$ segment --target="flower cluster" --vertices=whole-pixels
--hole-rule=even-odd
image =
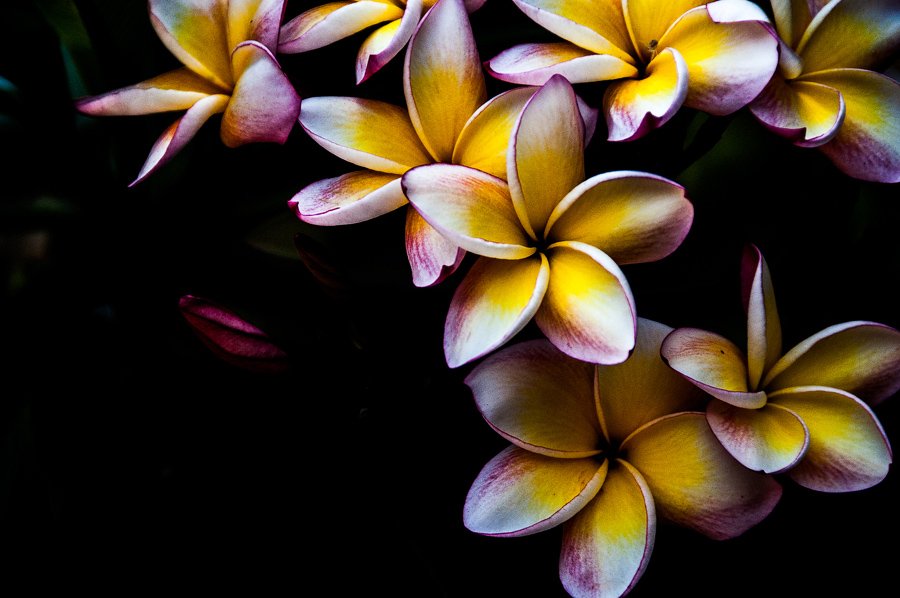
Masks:
[[[605,122],[608,141],[627,142],[651,135],[684,108],[722,117],[747,107],[767,127],[802,147],[819,147],[844,174],[884,183],[900,181],[900,87],[878,71],[900,46],[900,7],[895,0],[772,1],[771,13],[746,0],[656,2],[644,0],[513,0],[527,17],[564,41],[517,44],[482,63],[469,16],[484,0],[351,0],[312,7],[284,24],[285,0],[149,0],[150,20],[163,43],[184,66],[139,84],[78,101],[78,109],[93,116],[185,111],[159,138],[134,183],[140,182],[176,155],[208,120],[221,112],[221,141],[231,147],[253,142],[285,142],[294,130],[358,169],[304,186],[288,201],[289,208],[301,221],[318,226],[352,225],[405,209],[405,248],[415,287],[444,284],[474,254],[450,301],[442,338],[446,364],[454,369],[484,357],[465,379],[488,425],[513,444],[484,466],[465,499],[463,522],[474,533],[517,537],[564,525],[558,575],[572,596],[621,596],[633,588],[649,563],[659,518],[718,539],[734,538],[766,518],[782,496],[778,473],[813,491],[844,492],[868,488],[885,479],[892,459],[889,442],[871,406],[900,390],[900,331],[875,322],[851,322],[826,328],[782,355],[781,329],[770,273],[760,250],[750,244],[743,261],[747,353],[722,336],[694,328],[672,328],[639,316],[640,310],[622,267],[662,260],[679,249],[695,221],[689,189],[659,174],[629,170],[591,173],[584,152]],[[275,55],[313,51],[371,28],[355,62],[359,89],[405,48],[401,87],[405,107],[368,97],[300,97]],[[181,312],[208,347],[230,363],[256,371],[282,371],[288,358],[260,329],[210,301],[185,296]],[[527,329],[542,337],[501,348]],[[577,85],[604,81],[602,97],[594,97],[595,88]],[[518,85],[489,96],[497,81]]]

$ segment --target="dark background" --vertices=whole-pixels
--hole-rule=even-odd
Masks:
[[[321,150],[297,126],[286,146],[258,145],[229,150],[220,143],[214,118],[176,159],[134,189],[127,189],[156,138],[176,115],[94,119],[76,115],[71,98],[132,84],[178,66],[151,30],[144,1],[78,0],[84,31],[59,16],[69,2],[27,2],[5,5],[0,74],[15,87],[0,90],[0,373],[0,571],[6,584],[125,591],[148,587],[230,589],[241,583],[262,593],[275,588],[301,594],[424,596],[563,596],[557,576],[559,529],[520,539],[488,539],[464,530],[460,513],[470,482],[505,442],[481,420],[462,381],[472,366],[448,371],[441,350],[443,318],[461,272],[437,288],[415,289],[403,250],[403,211],[364,224],[330,229],[306,226],[290,214],[285,202],[305,184],[355,168]],[[798,149],[764,131],[747,113],[708,120],[685,108],[674,120],[636,143],[608,145],[602,123],[587,156],[587,174],[625,168],[660,173],[684,183],[697,211],[693,229],[681,249],[659,263],[625,267],[641,315],[672,325],[702,327],[744,342],[738,268],[743,244],[757,242],[771,266],[787,348],[829,325],[862,318],[897,326],[897,188],[854,181],[841,174],[818,151]],[[784,480],[785,496],[770,518],[740,538],[722,543],[661,523],[649,568],[632,595],[883,595],[893,584],[897,550],[898,477],[894,471],[877,488],[845,495],[818,494]],[[219,361],[198,340],[177,311],[178,297],[190,293],[218,301],[262,328],[291,356],[290,372],[273,376],[246,372]],[[354,95],[402,103],[401,56],[357,89],[352,64],[363,33],[318,51],[281,59],[301,95]],[[486,59],[515,43],[553,39],[506,2],[491,0],[472,19],[481,54]],[[900,437],[896,399],[876,409],[891,440]],[[603,84],[577,87],[589,104],[599,105]],[[288,18],[318,3],[289,1]],[[697,132],[694,144],[685,152],[685,136]],[[488,80],[490,94],[507,88]]]

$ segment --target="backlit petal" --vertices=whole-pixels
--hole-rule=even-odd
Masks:
[[[830,141],[837,133],[844,120],[846,108],[842,94],[835,88],[809,81],[796,80],[786,81],[777,73],[764,90],[750,105],[750,110],[768,129],[793,141],[797,145],[803,147],[816,147]]]
[[[535,317],[536,324],[552,343],[565,353],[579,359],[595,363],[611,364],[620,363],[628,358],[635,344],[636,319],[633,296],[624,275],[614,261],[601,251],[589,245],[573,242],[562,242],[551,245],[547,251],[550,267],[550,280],[546,295]]]
[[[500,453],[483,468],[467,494],[463,515],[464,525],[473,532],[493,536],[523,536],[549,529],[567,520],[579,512],[597,493],[606,478],[608,465],[605,460],[601,465],[593,459],[559,459],[529,452],[512,445]]]
[[[671,333],[664,341],[661,350],[661,355],[668,365],[703,390],[715,397],[737,407],[746,408],[759,408],[765,404],[766,396],[764,392],[754,392],[748,388],[747,378],[746,359],[741,350],[729,340],[717,334],[693,328],[679,328]]]
[[[258,41],[274,53],[277,49],[281,24],[286,4],[285,0],[228,0],[228,32],[229,48],[233,49],[242,42],[253,40]]]
[[[141,115],[160,112],[186,110],[205,97],[221,93],[220,89],[203,78],[186,68],[180,68],[137,84],[96,96],[80,99],[76,104],[77,109],[84,114],[95,115]]]
[[[531,85],[542,85],[557,73],[573,83],[583,83],[609,80],[635,76],[639,73],[633,65],[615,56],[599,55],[569,43],[561,42],[517,45],[502,52],[487,62],[485,66],[489,73],[497,79],[513,83]]]
[[[379,70],[399,53],[407,43],[418,25],[424,9],[422,0],[408,0],[405,4],[403,15],[400,19],[392,21],[380,27],[370,34],[363,43],[358,53],[356,63],[356,72],[357,84],[362,83]]]
[[[416,287],[425,287],[437,284],[453,273],[461,263],[465,255],[465,251],[440,233],[433,227],[413,208],[408,208],[405,229],[406,254],[411,268],[413,282]]]
[[[696,530],[714,539],[726,539],[738,536],[764,519],[772,510],[781,497],[781,486],[769,476],[746,469],[731,457],[712,433],[702,413],[680,413],[655,420],[639,430],[623,443],[621,450],[625,452],[625,457],[643,476],[654,497],[658,516]]]
[[[564,528],[559,570],[560,578],[565,589],[573,597],[616,598],[630,591],[644,572],[653,549],[656,527],[656,514],[653,497],[646,483],[638,471],[620,459],[610,470],[599,492]]]
[[[787,388],[770,394],[772,402],[790,409],[802,418],[809,431],[809,448],[803,460],[787,473],[799,484],[810,489],[828,492],[845,492],[866,489],[878,483],[887,475],[892,458],[890,447],[883,429],[871,409],[853,395],[836,389],[817,386]]]
[[[687,96],[689,87],[688,68],[678,51],[672,48],[667,48],[658,54],[647,67],[644,79],[632,79],[611,84],[604,95],[603,101],[610,141],[621,141],[637,139],[653,129],[667,122],[679,109]]]
[[[356,171],[338,177],[326,179],[308,185],[299,192],[289,201],[289,205],[301,220],[312,224],[328,226],[358,223],[375,218],[405,205],[407,201],[402,191],[399,176],[369,171]]]
[[[748,340],[747,361],[748,384],[750,388],[758,388],[762,377],[781,355],[782,344],[781,327],[771,277],[766,261],[757,247],[751,245],[746,248],[742,260],[742,295],[747,316],[747,336]]]
[[[856,321],[836,325],[825,329],[801,342],[781,358],[768,374],[764,383],[767,389],[774,390],[797,386],[816,385],[837,388],[851,393],[871,404],[876,404],[900,390],[900,332],[893,328],[877,323]]]
[[[759,409],[742,409],[720,401],[711,401],[707,408],[707,421],[711,429],[726,450],[743,465],[752,470],[767,473],[775,473],[788,469],[796,464],[805,454],[809,441],[809,435],[805,425],[798,415],[786,408],[770,403]]]
[[[332,2],[307,10],[282,26],[278,49],[279,53],[299,53],[319,48],[354,34],[368,27],[385,21],[399,19],[404,14],[400,8],[390,3],[373,0],[363,0],[352,2]]]
[[[625,264],[655,261],[667,256],[679,246],[689,230],[693,219],[693,206],[685,197],[683,187],[667,179],[651,174],[628,171],[618,171],[595,176],[577,186],[563,199],[550,216],[547,233],[549,239],[583,242],[601,249],[619,264]]]
[[[314,97],[303,100],[299,121],[302,126],[316,142],[336,156],[365,168],[395,174],[402,174],[412,167],[431,162],[426,150],[421,144],[405,110],[394,105],[374,100],[343,97]]]

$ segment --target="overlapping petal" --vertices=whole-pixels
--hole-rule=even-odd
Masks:
[[[744,305],[747,316],[747,335],[748,339],[747,362],[748,384],[751,389],[758,388],[763,375],[781,357],[782,343],[781,327],[770,273],[766,261],[757,247],[749,245],[745,250],[742,261],[742,286]]]
[[[846,108],[842,94],[835,88],[809,81],[786,81],[777,73],[764,90],[750,106],[752,113],[770,130],[791,140],[797,145],[803,147],[816,147],[828,142],[836,135],[844,120]]]
[[[816,385],[837,388],[851,393],[874,405],[900,390],[900,332],[893,328],[873,322],[854,321],[829,327],[799,343],[780,359],[769,372],[764,383],[768,389],[775,390],[798,386]]]
[[[302,126],[317,143],[338,157],[365,168],[395,174],[402,174],[412,167],[431,162],[428,152],[422,145],[404,109],[381,101],[354,98],[321,96],[307,99],[303,102],[299,119]]]
[[[810,6],[821,2],[823,0],[816,0],[811,3],[809,0],[771,0],[772,7],[777,31],[780,37],[792,48],[796,46],[811,21],[814,14],[813,10],[817,10],[815,6]]]
[[[228,0],[227,31],[228,47],[232,50],[244,41],[254,40],[259,42],[274,53],[278,46],[280,29],[285,7],[285,0]]]
[[[548,238],[582,242],[601,249],[619,264],[625,264],[655,261],[667,256],[679,246],[689,231],[693,218],[693,206],[685,197],[683,187],[662,177],[641,172],[619,171],[594,176],[574,188],[555,208],[548,221]]]
[[[804,459],[787,473],[798,483],[810,489],[828,492],[846,492],[868,488],[880,482],[887,474],[893,456],[883,429],[870,408],[850,393],[821,386],[806,386],[789,388],[771,393],[771,402],[789,409],[802,418],[809,431],[809,447]]]
[[[587,457],[600,453],[600,429],[593,401],[593,366],[565,355],[545,340],[534,340],[508,347],[489,357],[475,368],[465,381],[472,391],[477,406],[485,420],[500,434],[515,444],[525,449],[550,456],[569,458]]]
[[[425,287],[437,284],[453,273],[461,263],[465,255],[465,251],[442,235],[433,227],[414,209],[410,208],[407,212],[405,228],[405,240],[407,257],[411,268],[413,282],[416,287]]]
[[[625,594],[635,585],[648,565],[654,542],[656,527],[656,513],[653,497],[640,473],[626,462],[619,460],[610,469],[598,494],[574,517],[565,525],[559,571],[562,584],[572,597],[617,597]]]
[[[542,85],[554,75],[561,75],[572,83],[582,83],[609,80],[636,76],[639,72],[631,63],[618,57],[603,54],[599,55],[569,43],[561,42],[517,45],[502,52],[487,62],[485,66],[490,74],[498,79],[512,83],[530,85]]]
[[[728,539],[739,535],[765,518],[780,499],[781,487],[771,477],[746,469],[730,456],[712,433],[702,413],[680,413],[655,420],[637,431],[622,444],[623,457],[640,472],[651,491],[656,504],[657,514],[669,520],[693,529],[715,539]]]
[[[403,10],[394,4],[377,0],[331,2],[307,10],[282,26],[278,49],[279,53],[295,53],[304,52],[322,47],[354,34],[370,26],[386,21],[400,19],[403,15]]]
[[[559,242],[550,246],[546,252],[549,262],[550,278],[545,297],[535,317],[537,325],[550,341],[563,352],[575,358],[595,363],[608,364],[620,363],[629,357],[635,343],[636,316],[633,297],[624,275],[612,259],[594,246],[576,242]]]
[[[230,89],[233,82],[231,70],[231,52],[233,48],[228,46],[227,27],[227,5],[219,0],[149,0],[150,17],[153,27],[164,44],[182,63],[193,71],[225,89]]]
[[[493,536],[521,536],[539,532],[553,527],[571,518],[597,494],[607,475],[608,462],[599,463],[593,459],[559,459],[533,453],[512,445],[500,453],[484,467],[474,482],[467,495],[463,515],[464,525],[473,532]]]
[[[410,39],[419,23],[424,9],[422,0],[408,0],[405,4],[403,15],[399,20],[395,20],[380,27],[370,34],[363,43],[358,53],[356,63],[356,75],[357,83],[362,83],[379,70],[400,52]]]
[[[673,0],[662,3],[652,0],[623,0],[624,14],[630,36],[634,46],[639,53],[644,62],[649,62],[653,51],[651,47],[653,41],[659,42],[665,33],[676,20],[688,10],[705,4],[705,0]]]
[[[457,367],[484,355],[508,341],[530,321],[540,305],[546,291],[550,274],[547,259],[542,254],[521,260],[510,261],[482,258],[477,261],[458,287],[451,302],[444,330],[444,352],[449,367]]]
[[[77,109],[85,114],[96,115],[141,115],[168,111],[187,110],[198,101],[211,95],[220,94],[224,91],[187,68],[180,68],[140,83],[103,94],[79,100],[76,104]]]
[[[400,176],[369,171],[355,171],[338,177],[326,179],[310,184],[299,192],[289,201],[289,205],[301,220],[312,224],[328,226],[358,223],[377,217],[405,205],[407,201],[400,184]]]

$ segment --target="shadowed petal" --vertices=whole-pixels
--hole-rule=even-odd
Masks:
[[[547,251],[550,267],[550,279],[547,293],[535,318],[537,325],[552,343],[565,353],[575,358],[595,363],[612,364],[626,360],[634,347],[636,326],[634,301],[624,275],[612,259],[601,251],[589,245],[575,242],[560,242],[550,246]]]
[[[375,0],[363,0],[355,2],[332,2],[315,7],[304,12],[285,24],[281,29],[278,49],[279,53],[298,53],[320,48],[359,32],[368,27],[386,21],[400,19],[404,11],[395,5]]]
[[[233,48],[228,46],[226,3],[216,0],[149,0],[149,6],[151,22],[159,37],[169,50],[188,68],[226,90],[231,88],[233,81],[231,71],[231,53]]]
[[[609,80],[635,76],[639,73],[633,65],[615,56],[599,55],[569,43],[561,42],[517,45],[502,52],[487,62],[485,67],[494,78],[513,83],[531,85],[542,85],[557,73],[573,83],[583,83]]]
[[[616,598],[630,591],[643,573],[649,561],[655,539],[656,513],[650,490],[640,473],[625,461],[619,460],[611,468],[599,492],[564,528],[559,570],[562,584],[572,597]]]
[[[223,93],[220,89],[203,78],[186,68],[180,68],[140,83],[103,94],[78,100],[75,105],[80,112],[91,115],[141,115],[168,111],[187,110],[198,101],[208,96]]]
[[[831,326],[806,339],[793,348],[778,361],[768,374],[764,383],[767,389],[774,390],[797,386],[817,385],[836,388],[849,392],[874,405],[900,390],[900,332],[893,328],[873,322],[856,321]]]
[[[834,137],[843,123],[846,109],[843,96],[837,89],[809,81],[786,81],[777,73],[764,90],[750,106],[751,112],[770,130],[793,141],[797,145],[803,147],[815,147],[826,143]]]
[[[559,459],[532,453],[512,445],[500,453],[483,468],[467,494],[463,515],[464,525],[471,531],[485,535],[507,537],[533,534],[556,526],[578,513],[597,493],[606,478],[608,462],[598,463],[593,459]]]
[[[799,484],[810,489],[828,492],[844,492],[860,490],[876,485],[886,476],[892,459],[891,450],[883,429],[871,409],[853,395],[840,390],[818,386],[788,388],[771,394],[771,401],[796,413],[805,423],[809,431],[809,448],[803,460],[787,473]]]
[[[356,63],[356,72],[357,84],[361,84],[378,71],[401,51],[410,39],[419,24],[424,8],[422,0],[408,0],[405,4],[405,8],[402,17],[378,28],[364,41],[358,53]]]
[[[789,47],[795,48],[813,17],[809,0],[771,0],[777,31],[782,40],[786,42]]]
[[[617,82],[610,85],[604,95],[603,101],[610,141],[624,141],[637,139],[653,129],[665,123],[678,111],[687,96],[689,84],[687,66],[678,51],[672,48],[667,48],[658,54],[647,67],[645,78]]]
[[[596,408],[604,433],[611,444],[617,446],[630,434],[646,423],[667,414],[701,408],[707,396],[667,366],[660,357],[661,342],[673,330],[664,324],[638,317],[635,349],[630,357],[619,365],[596,367]]]
[[[715,397],[737,407],[753,409],[763,406],[766,402],[766,393],[748,390],[746,360],[740,349],[730,341],[717,334],[693,328],[679,328],[671,333],[662,344],[661,355],[668,365],[703,390]]]
[[[402,191],[399,176],[368,171],[356,171],[338,177],[326,179],[310,184],[299,192],[289,201],[289,205],[301,220],[317,225],[326,226],[351,224],[366,221],[385,214],[406,204],[407,200]]]
[[[465,255],[465,251],[454,243],[442,235],[433,227],[413,208],[408,208],[405,229],[406,253],[411,269],[414,286],[425,287],[434,285],[439,283],[452,274],[457,269]]]
[[[757,247],[751,245],[746,247],[742,260],[742,295],[747,316],[747,331],[748,343],[747,362],[748,384],[750,388],[758,388],[763,375],[781,357],[782,343],[781,327],[770,274],[766,261]]]
[[[506,183],[502,180],[478,170],[462,166],[446,164],[432,164],[410,170],[403,177],[404,192],[412,204],[427,222],[451,241],[463,248],[479,255],[502,259],[521,259],[533,254],[537,249],[528,245],[528,240],[514,212]]]
[[[511,261],[482,258],[477,261],[458,287],[451,302],[444,330],[444,350],[447,362],[452,369],[484,355],[505,343],[523,328],[532,318],[540,305],[546,291],[549,277],[549,266],[543,254],[521,260]]]
[[[726,539],[738,536],[764,519],[772,510],[781,497],[781,486],[769,476],[748,470],[731,457],[712,433],[702,413],[680,413],[655,420],[634,433],[621,447],[627,459],[643,476],[654,497],[658,515],[673,522],[696,530],[714,539]]]
[[[665,178],[641,172],[619,171],[595,176],[575,187],[555,208],[548,221],[546,236],[550,239],[583,242],[601,249],[618,264],[625,264],[655,261],[664,258],[677,248],[689,231],[693,218],[693,206],[685,197],[683,187]]]
[[[404,91],[411,120],[422,141],[437,162],[451,162],[455,144],[466,123],[486,98],[485,84],[480,61],[468,17],[462,0],[440,0],[425,16],[410,40],[404,67]]]
[[[751,102],[764,88],[771,78],[778,63],[778,43],[765,21],[765,14],[756,6],[744,0],[722,0],[692,10],[682,16],[659,42],[660,47],[675,47],[686,62],[690,83],[684,105],[718,115],[729,114]]]
[[[711,429],[726,450],[743,465],[752,470],[767,473],[778,473],[795,465],[805,454],[809,441],[809,436],[806,426],[797,414],[781,406],[770,403],[759,409],[744,409],[732,406],[721,401],[711,401],[707,408],[707,421]]]
[[[471,372],[465,381],[472,391],[476,405],[484,418],[499,434],[524,449],[549,456],[568,458],[588,457],[600,453],[600,430],[593,402],[593,365],[573,359],[562,353],[546,340],[542,339],[510,346],[488,357]]]
[[[129,186],[133,186],[143,180],[161,166],[167,162],[189,142],[205,122],[212,116],[225,110],[230,98],[224,95],[211,95],[195,103],[181,118],[171,125],[155,143],[138,176]]]
[[[259,42],[244,42],[234,50],[234,70],[237,80],[232,97],[223,117],[221,135],[223,141],[229,148],[252,142],[267,142],[284,143],[297,120],[301,108],[299,96],[269,50]]]
[[[317,143],[338,157],[365,168],[396,174],[402,174],[412,167],[431,162],[426,150],[421,144],[405,110],[391,104],[373,100],[344,97],[313,97],[303,101],[299,119],[302,126]]]
[[[228,49],[236,48],[242,42],[252,40],[258,41],[274,53],[278,46],[280,28],[286,4],[285,0],[228,0]]]

